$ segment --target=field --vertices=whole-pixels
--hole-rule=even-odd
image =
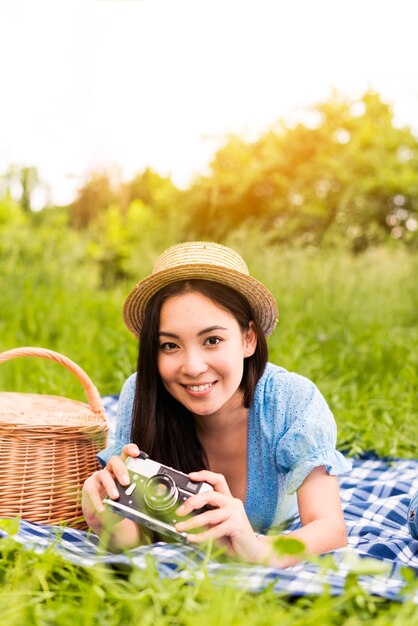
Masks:
[[[258,238],[231,238],[229,242],[244,255],[253,274],[267,284],[278,300],[281,322],[270,340],[270,360],[312,378],[329,402],[338,423],[338,446],[353,456],[371,449],[381,455],[417,458],[416,427],[418,356],[418,257],[401,249],[377,248],[356,257],[341,251],[295,250],[274,247]],[[38,556],[20,548],[12,540],[0,541],[0,622],[10,626],[68,624],[177,624],[221,625],[249,623],[254,624],[308,625],[343,624],[353,626],[369,622],[379,625],[418,624],[417,605],[390,603],[366,595],[352,578],[348,581],[345,595],[334,598],[328,595],[297,600],[280,597],[268,590],[257,595],[220,587],[204,577],[193,586],[181,581],[160,581],[150,562],[148,570],[123,578],[101,569],[81,569],[64,562],[52,552]],[[73,359],[88,373],[102,394],[118,393],[125,378],[135,369],[136,345],[121,321],[120,311],[124,298],[134,282],[116,284],[112,289],[102,289],[96,267],[84,259],[83,250],[70,242],[60,247],[59,237],[53,242],[40,239],[27,247],[16,245],[3,254],[1,278],[0,351],[27,344],[54,349]],[[54,363],[32,359],[21,359],[1,365],[1,390],[52,393],[84,400],[82,388],[74,377]],[[148,250],[138,265],[137,279],[149,273],[153,257]]]
[[[256,238],[250,244],[240,240],[231,242],[242,253],[254,275],[268,285],[278,301],[280,316],[279,324],[269,341],[271,361],[311,378],[318,385],[334,412],[339,428],[339,446],[354,454],[373,449],[380,455],[417,457],[415,429],[418,359],[418,257],[401,250],[379,249],[357,256],[335,251],[288,250],[265,245]],[[53,245],[47,240],[13,258],[12,254],[2,262],[1,290],[0,350],[27,345],[41,346],[61,352],[78,363],[89,375],[102,395],[118,393],[125,378],[135,370],[137,344],[120,319],[122,304],[131,287],[151,270],[152,257],[149,252],[138,266],[137,279],[106,290],[99,288],[96,268],[85,261],[77,249],[59,256],[60,240]],[[20,359],[2,365],[2,388],[11,391],[51,393],[84,400],[82,387],[74,377],[59,366],[45,361]]]

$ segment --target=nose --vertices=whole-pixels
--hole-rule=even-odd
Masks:
[[[200,375],[204,373],[208,370],[208,365],[204,356],[199,350],[189,350],[185,351],[181,368],[183,374],[191,378],[196,378]]]

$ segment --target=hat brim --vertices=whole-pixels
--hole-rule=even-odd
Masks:
[[[194,279],[201,279],[218,282],[234,289],[246,297],[253,311],[255,317],[266,336],[270,335],[278,322],[278,310],[276,301],[272,294],[261,282],[250,276],[238,271],[220,266],[208,265],[186,264],[172,268],[168,268],[150,275],[138,283],[132,290],[126,298],[123,309],[123,318],[126,325],[135,337],[139,338],[141,333],[145,311],[152,296],[165,286],[181,280]]]

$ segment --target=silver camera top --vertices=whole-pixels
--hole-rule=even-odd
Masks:
[[[213,490],[212,486],[204,482],[191,481],[187,475],[180,471],[152,460],[148,457],[144,458],[145,455],[136,458],[130,457],[126,460],[125,465],[130,472],[136,473],[142,476],[150,478],[157,475],[167,475],[172,477],[176,482],[177,487],[190,491],[191,494],[200,493]]]

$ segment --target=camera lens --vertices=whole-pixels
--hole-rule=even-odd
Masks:
[[[151,510],[164,511],[170,508],[177,502],[178,496],[178,490],[173,480],[169,475],[158,474],[148,479],[146,483],[144,491],[144,501]]]

